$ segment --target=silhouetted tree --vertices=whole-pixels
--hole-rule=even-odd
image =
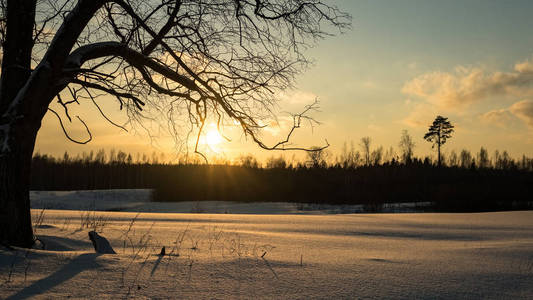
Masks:
[[[116,159],[117,163],[121,164],[125,164],[126,163],[127,155],[126,153],[120,150],[117,153]]]
[[[314,146],[316,147],[311,147],[310,151],[306,152],[308,160],[307,163],[310,166],[314,168],[322,168],[327,166],[326,160],[327,158],[327,154],[328,154],[325,150],[320,147]]]
[[[280,201],[326,203],[374,204],[402,202],[408,199],[418,202],[432,201],[435,209],[462,211],[476,211],[502,209],[531,209],[531,195],[533,191],[533,173],[524,170],[527,164],[531,165],[531,160],[523,155],[519,170],[509,157],[509,169],[501,170],[479,168],[474,171],[474,164],[468,165],[468,150],[463,150],[461,156],[464,167],[442,168],[436,173],[429,156],[423,162],[415,157],[410,165],[385,164],[362,168],[342,168],[339,164],[334,167],[325,169],[310,169],[300,164],[297,168],[270,167],[263,169],[254,166],[254,159],[250,156],[244,166],[221,164],[215,165],[195,164],[185,161],[178,165],[162,164],[121,164],[110,162],[100,163],[96,161],[87,162],[83,156],[78,155],[67,161],[36,153],[33,159],[31,185],[35,190],[65,190],[115,188],[153,188],[153,201],[209,200],[232,201]],[[505,161],[506,154],[502,154],[501,161]]]
[[[271,156],[273,157],[269,157],[266,162],[266,168],[273,169],[283,169],[287,167],[287,163],[285,159],[281,156],[277,157]]]
[[[97,151],[95,158],[95,162],[102,164],[106,162],[106,157],[105,150],[103,149],[101,149]]]
[[[424,139],[428,141],[433,143],[433,149],[436,145],[438,153],[438,166],[441,166],[441,146],[445,144],[448,138],[450,138],[453,131],[454,126],[448,121],[448,118],[443,117],[439,115],[430,126],[428,132],[424,135]]]
[[[362,138],[361,139],[359,144],[362,150],[364,159],[365,166],[369,166],[371,162],[371,148],[370,150],[371,142],[371,138],[367,136]]]
[[[460,164],[462,168],[470,168],[473,162],[472,156],[469,150],[463,149],[460,153]]]
[[[353,141],[350,144],[350,146],[349,150],[346,142],[344,142],[341,154],[340,155],[338,163],[344,168],[354,168],[359,166],[361,162],[361,154],[357,151],[355,149]]]
[[[455,150],[452,150],[449,156],[448,160],[448,164],[450,167],[454,167],[458,166],[458,156]]]
[[[477,155],[477,166],[480,168],[488,168],[490,165],[490,161],[488,155],[488,151],[483,147],[481,147],[479,152]]]
[[[334,30],[344,30],[350,26],[350,17],[332,5],[319,0],[256,1],[228,0],[183,1],[179,0],[66,0],[48,1],[26,0],[0,0],[0,38],[2,61],[0,86],[0,242],[25,247],[33,245],[29,200],[29,183],[32,153],[42,120],[47,111],[58,118],[66,136],[72,141],[84,144],[93,139],[90,130],[80,117],[75,117],[87,130],[87,140],[76,141],[64,130],[63,119],[72,120],[68,106],[82,99],[94,104],[108,121],[118,127],[123,127],[111,121],[100,108],[95,98],[103,93],[114,97],[133,123],[162,112],[171,124],[178,124],[182,117],[196,133],[195,153],[206,122],[234,120],[246,135],[264,149],[290,149],[289,138],[305,115],[295,115],[295,124],[285,140],[270,146],[262,142],[259,133],[274,103],[277,91],[290,87],[296,75],[309,64],[302,51]],[[49,105],[55,100],[60,107],[63,117]],[[179,135],[182,127],[169,125],[172,134]]]
[[[406,164],[411,162],[413,156],[415,144],[412,138],[409,134],[407,130],[403,130],[399,144],[399,149],[400,147],[402,161]]]
[[[384,157],[384,163],[397,163],[398,158],[397,157],[394,149],[392,146],[385,152]]]
[[[383,150],[383,146],[379,146],[376,150],[372,151],[371,156],[371,161],[372,165],[376,166],[381,164],[383,159],[383,155],[384,151]]]
[[[253,155],[249,154],[247,155],[243,155],[239,157],[239,165],[240,165],[247,168],[256,168],[260,167],[259,163],[255,157]]]
[[[532,171],[533,169],[533,159],[528,158],[527,156],[523,155],[520,164],[520,168],[523,170],[528,171]]]
[[[495,168],[500,169],[506,170],[510,169],[515,168],[515,162],[510,156],[507,151],[503,151],[500,155],[498,150],[495,153]]]

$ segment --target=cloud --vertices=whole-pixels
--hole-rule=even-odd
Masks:
[[[418,103],[414,105],[414,106],[409,115],[401,121],[406,125],[412,127],[427,127],[433,120],[438,113],[438,111],[435,106],[424,103]]]
[[[494,110],[490,111],[482,115],[481,118],[483,121],[501,126],[504,126],[512,122],[516,117],[526,123],[529,127],[533,129],[533,100],[523,100],[512,104],[509,108]]]
[[[529,100],[524,100],[514,103],[509,109],[509,111],[519,118],[525,122],[531,127],[533,128],[533,101]]]
[[[513,71],[507,72],[488,72],[480,68],[456,67],[453,72],[430,72],[419,76],[407,82],[402,88],[402,92],[407,95],[416,97],[427,103],[434,105],[439,108],[454,111],[461,111],[473,104],[495,96],[524,96],[533,95],[533,62],[528,60],[515,64]]]
[[[514,115],[507,109],[500,109],[496,110],[493,110],[481,115],[481,119],[486,123],[498,125],[498,126],[503,127],[511,121],[514,117]]]

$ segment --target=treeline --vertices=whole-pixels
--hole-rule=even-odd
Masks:
[[[194,201],[213,200],[236,201],[284,201],[310,203],[349,204],[364,204],[377,209],[384,203],[413,202],[431,202],[438,211],[478,211],[512,209],[532,209],[533,181],[532,160],[526,157],[516,161],[503,152],[490,158],[484,148],[476,155],[461,153],[456,161],[451,154],[445,167],[437,167],[431,157],[418,158],[407,155],[395,155],[391,149],[385,151],[377,149],[358,152],[353,147],[346,147],[338,157],[331,159],[325,151],[308,152],[307,159],[299,162],[288,161],[282,157],[270,157],[263,165],[251,156],[243,156],[233,163],[210,165],[181,162],[177,164],[161,163],[159,155],[144,159],[137,159],[122,150],[106,154],[103,150],[93,154],[82,155],[72,158],[67,154],[60,158],[37,154],[34,157],[31,182],[33,190],[74,190],[97,189],[154,188],[153,201]]]
[[[312,165],[330,166],[339,166],[345,168],[355,168],[365,166],[377,166],[385,164],[414,164],[437,165],[437,159],[431,156],[419,157],[414,157],[414,149],[415,145],[408,133],[404,130],[399,145],[398,152],[392,147],[386,149],[381,146],[374,148],[371,147],[371,137],[363,137],[356,148],[353,142],[349,146],[345,143],[340,154],[333,161],[328,162],[328,152],[308,153],[309,161]],[[485,169],[533,171],[533,159],[524,155],[518,159],[512,158],[508,152],[496,150],[491,155],[486,148],[480,147],[479,151],[473,153],[465,148],[458,152],[455,149],[448,153],[441,153],[441,165],[447,167],[469,169]]]

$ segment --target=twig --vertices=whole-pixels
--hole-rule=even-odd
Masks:
[[[57,112],[50,108],[47,109],[52,112],[56,116],[65,135],[69,140],[75,143],[80,144],[85,144],[89,143],[92,139],[92,135],[88,127],[84,121],[78,116],[76,116],[79,120],[84,126],[86,130],[89,135],[89,137],[87,140],[83,141],[79,141],[72,138],[70,136],[65,128],[61,118]]]

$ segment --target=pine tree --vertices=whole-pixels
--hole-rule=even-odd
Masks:
[[[433,143],[433,148],[437,145],[438,155],[438,166],[441,167],[441,146],[446,143],[447,139],[451,138],[451,134],[455,131],[453,130],[454,126],[448,121],[448,118],[443,117],[439,115],[436,118],[430,126],[428,132],[424,135],[424,139],[428,141]]]

